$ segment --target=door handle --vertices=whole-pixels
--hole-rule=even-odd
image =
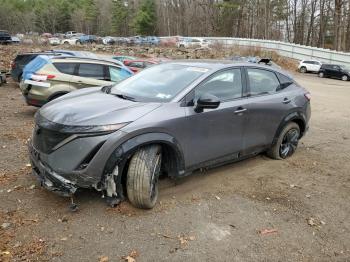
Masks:
[[[240,107],[235,111],[234,112],[235,114],[239,114],[244,112],[248,110],[245,108]]]
[[[291,99],[287,98],[284,98],[282,102],[282,103],[287,104],[291,102]]]

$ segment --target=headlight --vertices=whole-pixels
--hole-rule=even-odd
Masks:
[[[119,130],[131,122],[127,122],[125,123],[114,124],[106,125],[86,126],[66,126],[64,131],[63,132],[79,134],[94,133],[110,133]]]

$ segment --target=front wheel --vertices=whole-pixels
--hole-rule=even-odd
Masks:
[[[324,78],[324,73],[323,72],[319,72],[318,75],[320,78]]]
[[[280,160],[292,156],[295,152],[297,148],[300,136],[300,129],[297,123],[291,122],[285,126],[279,135],[277,141],[270,149],[267,153],[268,156],[274,159]]]
[[[347,75],[343,75],[342,78],[343,81],[348,81],[348,79],[349,79]]]
[[[307,68],[305,67],[301,67],[300,70],[301,73],[306,73],[307,72]]]
[[[157,145],[151,145],[139,149],[131,158],[128,170],[127,177],[127,194],[130,202],[135,206],[139,208],[149,209],[154,207],[156,203],[158,196],[158,180],[161,169],[161,146]]]

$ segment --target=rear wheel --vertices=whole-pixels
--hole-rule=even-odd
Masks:
[[[347,75],[343,75],[342,78],[343,81],[348,81],[348,79],[349,79]]]
[[[153,145],[141,148],[133,155],[130,161],[129,167],[127,175],[127,194],[130,202],[135,206],[139,208],[149,209],[154,207],[156,203],[158,196],[158,180],[161,169],[161,146],[157,145]]]
[[[323,72],[319,72],[318,75],[320,78],[324,78],[324,73]]]
[[[307,68],[305,67],[301,67],[300,70],[301,73],[307,73]]]
[[[269,157],[280,160],[285,159],[290,156],[293,155],[297,148],[299,140],[300,134],[300,129],[297,123],[291,122],[285,126],[279,135],[277,142],[273,145],[267,153]]]

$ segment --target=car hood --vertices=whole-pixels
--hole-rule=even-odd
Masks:
[[[42,107],[39,112],[40,116],[53,123],[69,126],[83,126],[106,125],[130,122],[132,122],[154,110],[162,104],[158,103],[147,103],[135,102],[119,98],[115,95],[103,93],[100,89],[102,88],[93,88],[89,91],[88,88],[84,90],[73,92],[49,103]]]

